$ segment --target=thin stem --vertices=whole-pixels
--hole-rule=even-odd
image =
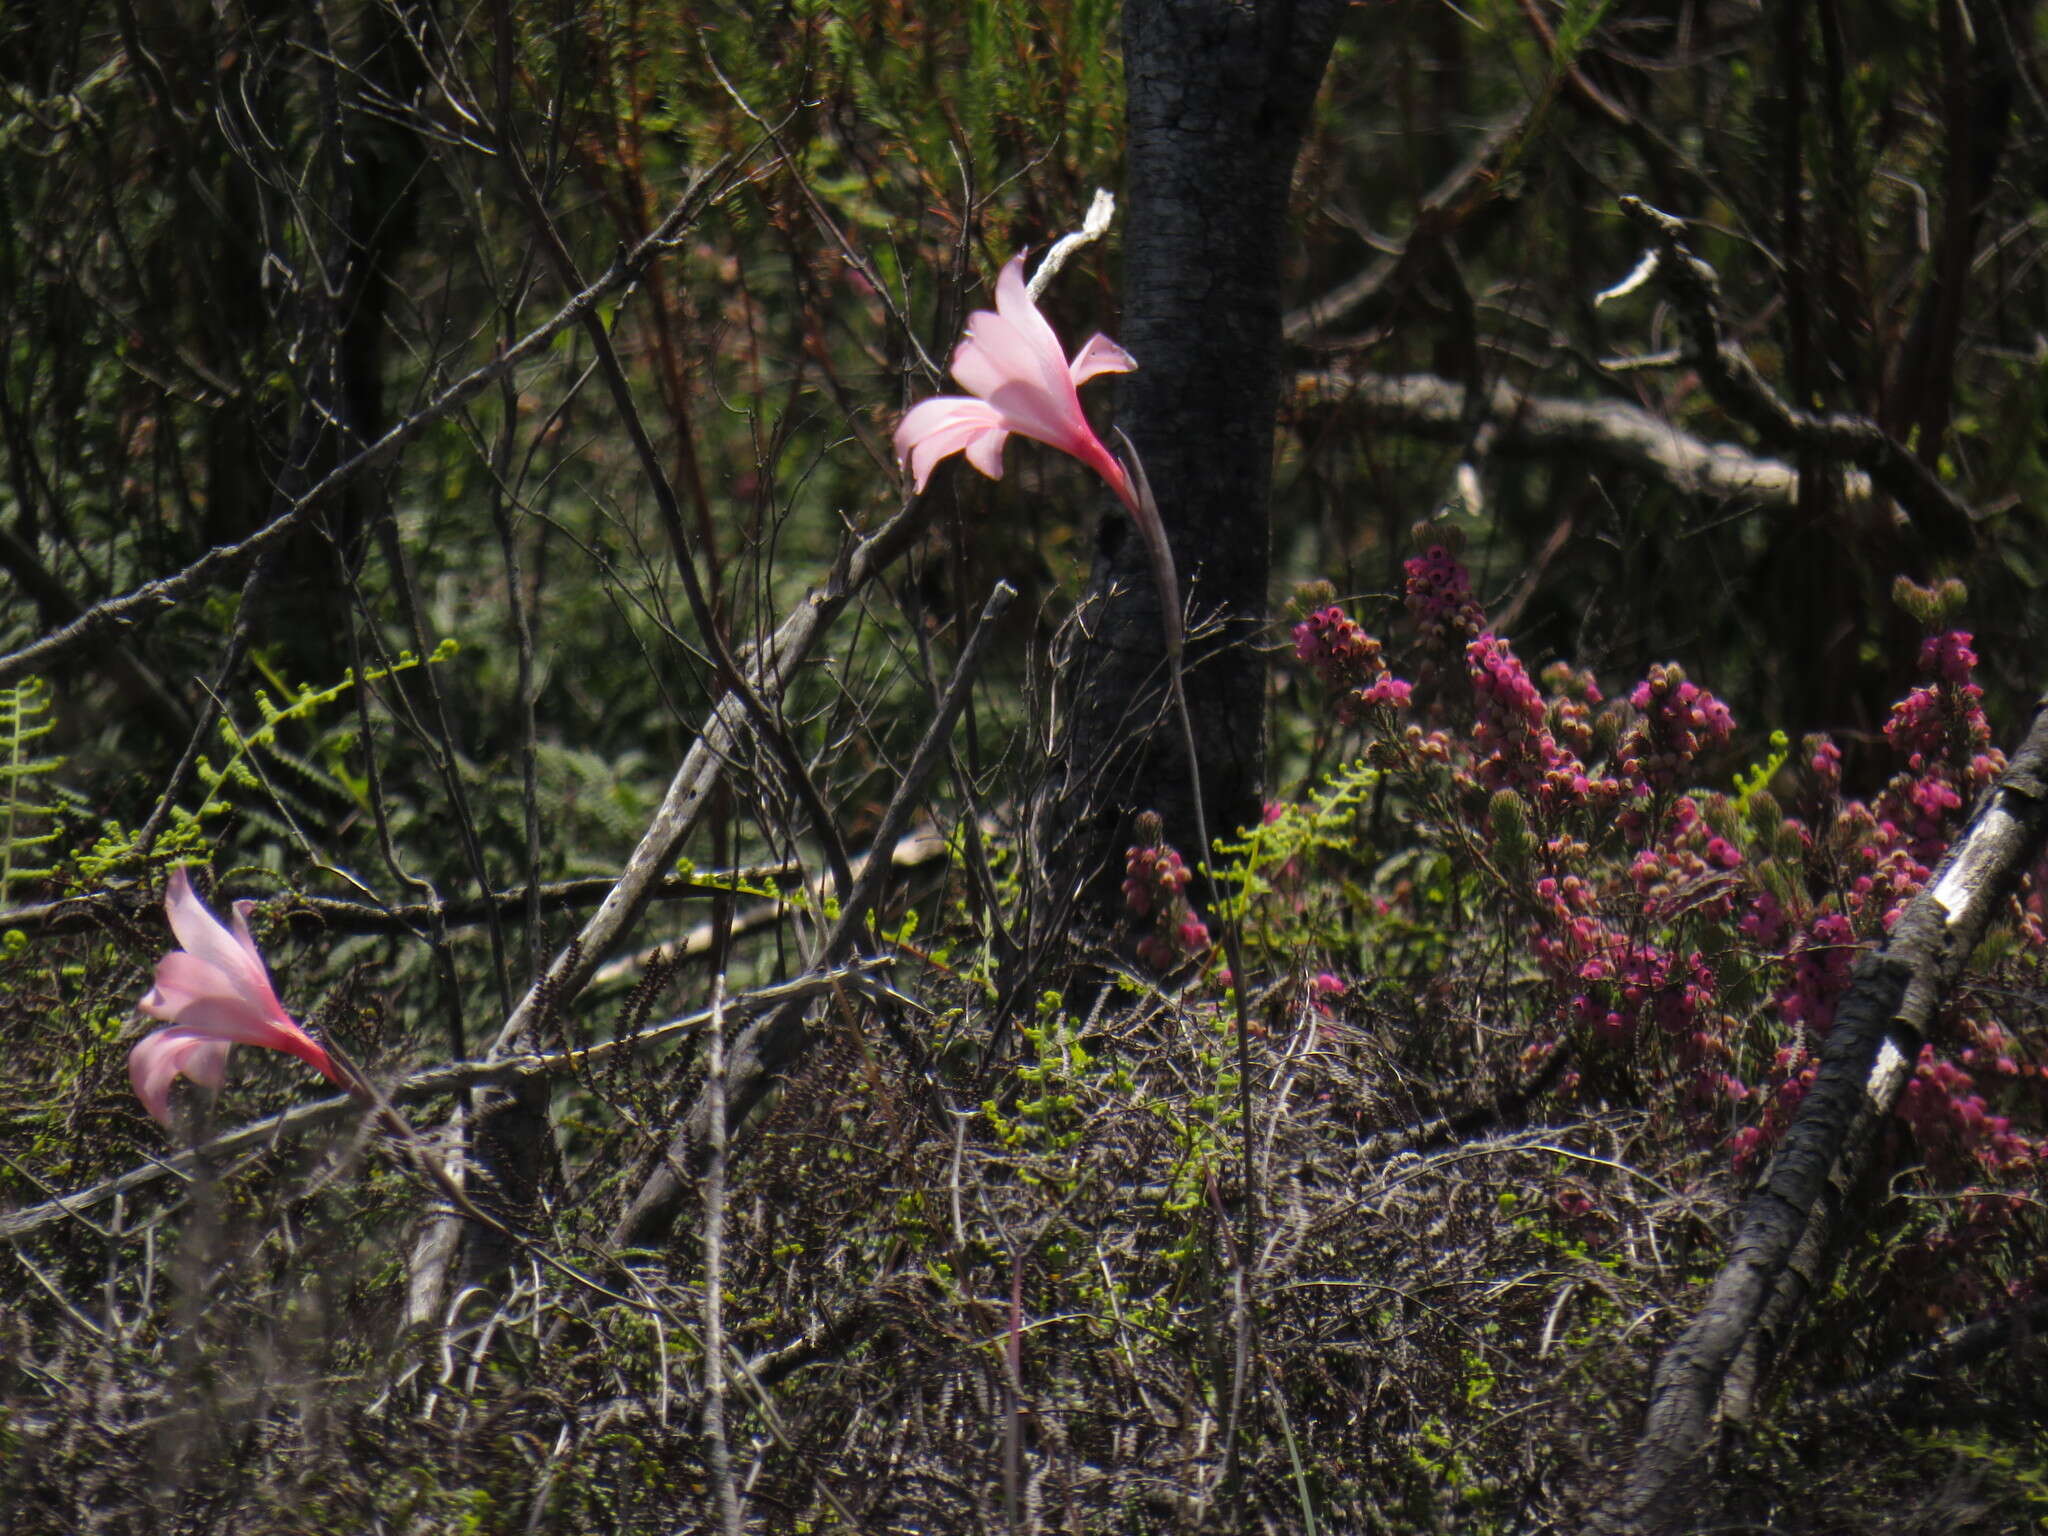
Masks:
[[[1249,1382],[1250,1350],[1249,1268],[1258,1232],[1248,1012],[1245,993],[1247,982],[1238,918],[1223,900],[1211,865],[1214,846],[1208,829],[1194,727],[1185,689],[1184,636],[1176,571],[1164,527],[1140,459],[1128,437],[1119,428],[1115,430],[1126,459],[1131,491],[1126,503],[1148,550],[1159,595],[1167,656],[1169,687],[1186,755],[1194,815],[1203,868],[1220,925],[1231,977],[1240,1126],[1242,1195],[1239,1238],[1234,1263],[1234,1365],[1223,1478],[1226,1487],[1235,1488],[1238,1466],[1238,1427]]]
[[[707,1040],[707,1074],[705,1090],[714,1104],[708,1136],[709,1155],[704,1184],[704,1266],[705,1432],[709,1445],[710,1471],[726,1536],[740,1536],[744,1526],[727,1436],[722,1283],[727,1132],[725,1110],[725,1052],[723,1034],[724,973],[714,977]]]

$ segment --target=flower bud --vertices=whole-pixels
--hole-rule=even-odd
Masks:
[[[1511,872],[1519,874],[1526,868],[1533,844],[1528,805],[1514,789],[1504,788],[1494,793],[1489,808],[1489,818],[1495,850],[1504,866]]]
[[[1784,818],[1783,808],[1775,796],[1765,789],[1758,789],[1750,796],[1748,806],[1748,819],[1751,827],[1766,845],[1772,845]]]

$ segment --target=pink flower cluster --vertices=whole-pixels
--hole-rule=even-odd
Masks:
[[[1991,782],[2004,767],[2004,755],[1991,746],[1990,730],[1982,708],[1982,688],[1972,680],[1977,660],[1968,631],[1952,631],[1927,638],[1918,657],[1921,673],[1930,679],[1894,706],[1884,729],[1886,737],[1912,774],[1948,767],[1974,789]]]
[[[1329,692],[1340,695],[1339,716],[1344,723],[1353,723],[1374,708],[1399,708],[1410,702],[1412,685],[1391,675],[1382,655],[1383,646],[1337,606],[1328,604],[1294,626],[1296,658],[1307,665]]]
[[[1687,679],[1677,665],[1657,665],[1631,692],[1630,701],[1641,717],[1624,742],[1620,767],[1624,776],[1658,794],[1668,793],[1689,779],[1696,762],[1704,752],[1725,746],[1734,732],[1734,721],[1725,704]]]
[[[1436,545],[1404,562],[1406,606],[1426,645],[1441,649],[1470,642],[1486,630],[1486,616],[1473,597],[1469,573],[1455,555],[1443,545]]]
[[[1720,919],[1732,912],[1738,887],[1736,875],[1744,863],[1743,853],[1732,841],[1716,832],[1693,798],[1677,799],[1654,842],[1639,849],[1629,867],[1628,878],[1645,914],[1658,922],[1675,922],[1689,914]]]
[[[1444,846],[1482,851],[1511,908],[1528,915],[1530,949],[1564,1018],[1586,1043],[1663,1064],[1675,1104],[1701,1134],[1731,1138],[1736,1167],[1745,1169],[1779,1141],[1814,1079],[1816,1042],[1831,1029],[1857,959],[1928,879],[1972,798],[2004,768],[1984,716],[1971,636],[1960,629],[1928,637],[1917,657],[1924,680],[1893,711],[1883,736],[1901,766],[1881,792],[1866,799],[1846,796],[1844,752],[1827,736],[1808,736],[1793,766],[1730,797],[1701,787],[1735,737],[1729,707],[1673,665],[1658,665],[1626,694],[1629,714],[1603,702],[1594,678],[1559,662],[1533,680],[1506,638],[1487,632],[1463,565],[1439,546],[1406,562],[1406,596],[1427,696],[1418,720],[1392,720],[1391,710],[1418,705],[1404,690],[1372,719],[1352,708],[1343,717],[1374,732],[1373,759],[1407,782],[1412,815],[1440,823]],[[2014,1127],[2023,1082],[2036,1108],[2048,1107],[2048,1068],[2024,1064],[1995,1029],[1952,1024],[1922,1053],[1898,1119],[1935,1176],[1986,1181],[1981,1211],[1997,1207],[1996,1183],[2021,1177],[2048,1149]],[[1330,689],[1356,693],[1389,674],[1382,646],[1339,609],[1324,605],[1295,630],[1297,655]],[[2035,987],[2048,958],[2048,859],[2024,893],[2019,931]],[[1586,1079],[1612,1082],[1587,1055]],[[1556,1036],[1531,1041],[1539,1056]]]
[[[1839,913],[1822,913],[1783,951],[1791,972],[1789,983],[1777,992],[1776,999],[1781,1017],[1788,1023],[1823,1036],[1832,1027],[1838,1002],[1847,991],[1858,946],[1851,920]]]
[[[1913,1075],[1902,1093],[1897,1113],[1911,1129],[1918,1148],[1938,1177],[1957,1183],[1985,1173],[2023,1175],[2032,1168],[2040,1152],[2038,1144],[2012,1131],[2010,1117],[1994,1113],[1979,1090],[1976,1078],[1961,1065],[1941,1059],[1931,1045],[1923,1046]]]
[[[1489,791],[1509,787],[1532,795],[1543,812],[1584,807],[1597,799],[1611,802],[1619,787],[1590,775],[1577,755],[1560,742],[1551,727],[1551,709],[1506,640],[1489,634],[1473,639],[1466,647],[1466,666],[1475,706],[1473,740],[1482,755],[1476,769],[1478,782]],[[1573,726],[1583,728],[1583,705],[1577,706],[1569,717]]]
[[[1121,888],[1127,912],[1149,929],[1137,940],[1136,951],[1140,961],[1162,972],[1207,953],[1212,943],[1210,932],[1185,895],[1192,876],[1178,852],[1159,841],[1159,820],[1148,812],[1139,818],[1139,834],[1148,840],[1132,845],[1127,851],[1125,879]]]
[[[1842,753],[1840,747],[1824,733],[1806,736],[1804,744],[1810,769],[1822,793],[1830,796],[1839,793],[1842,780]]]

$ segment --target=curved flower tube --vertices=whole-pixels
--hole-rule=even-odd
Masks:
[[[1142,516],[1135,487],[1127,470],[1094,433],[1082,410],[1076,387],[1101,373],[1133,371],[1138,365],[1126,351],[1101,334],[1091,337],[1071,359],[1027,292],[1022,255],[1005,264],[996,286],[997,310],[974,312],[950,365],[953,378],[974,397],[943,396],[923,401],[907,412],[894,433],[897,456],[908,466],[915,492],[922,492],[937,462],[959,451],[988,478],[1001,479],[1003,449],[1010,433],[1023,435],[1070,454],[1098,472],[1134,516]]]
[[[170,1025],[135,1044],[129,1058],[131,1085],[151,1116],[169,1127],[171,1085],[179,1075],[210,1090],[219,1089],[233,1045],[244,1044],[285,1052],[299,1058],[338,1086],[349,1085],[324,1048],[290,1017],[277,997],[247,923],[251,902],[237,902],[232,909],[233,931],[220,922],[193,890],[187,870],[179,867],[170,877],[165,904],[169,923],[181,947],[159,961],[153,987],[137,1003],[141,1012]]]

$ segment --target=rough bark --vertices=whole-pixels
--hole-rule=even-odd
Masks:
[[[2048,829],[2048,709],[2038,710],[2028,737],[1924,891],[1909,903],[1882,948],[1862,960],[1825,1043],[1820,1071],[1762,1182],[1743,1210],[1728,1257],[1700,1313],[1668,1349],[1655,1375],[1646,1423],[1624,1486],[1586,1525],[1596,1536],[1646,1536],[1681,1528],[1693,1513],[1692,1490],[1720,1420],[1746,1417],[1760,1378],[1808,1296],[1824,1282],[1847,1198],[1866,1174],[1879,1129],[1892,1111],[1943,1000],[2019,874],[2039,855]]]
[[[1271,453],[1280,379],[1282,272],[1290,175],[1344,5],[1336,0],[1128,0],[1123,17],[1128,129],[1125,309],[1119,338],[1141,365],[1122,382],[1118,419],[1138,450],[1163,514],[1190,619],[1186,683],[1209,825],[1220,834],[1257,818],[1264,748],[1262,666],[1254,644],[1265,617]],[[1049,822],[1065,839],[1045,852],[1063,887],[1085,886],[1098,911],[1113,903],[1134,812],[1157,809],[1174,844],[1191,850],[1196,841],[1192,788],[1177,730],[1162,722],[1166,693],[1160,602],[1141,540],[1122,516],[1104,516],[1091,583],[1064,672],[1063,785]]]

